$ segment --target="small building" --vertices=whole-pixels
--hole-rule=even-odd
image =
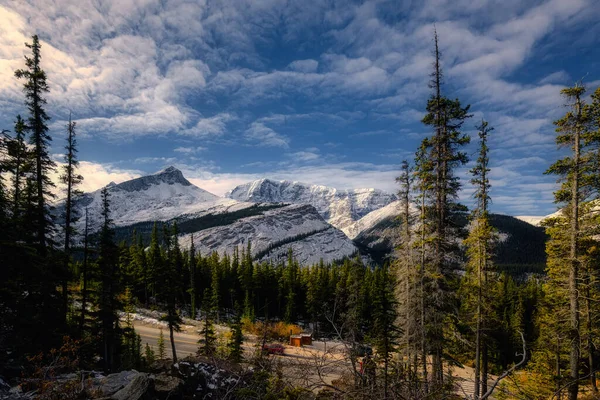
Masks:
[[[306,345],[312,345],[312,335],[310,334],[301,334],[301,343],[303,346]]]
[[[290,338],[290,346],[299,347],[303,346],[302,345],[302,337],[299,335],[291,335]]]

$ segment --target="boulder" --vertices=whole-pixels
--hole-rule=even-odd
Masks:
[[[134,377],[128,385],[111,396],[111,400],[151,400],[154,398],[153,393],[153,383],[148,374],[140,373]]]
[[[94,386],[97,386],[101,395],[105,397],[109,397],[116,393],[130,384],[137,376],[142,375],[139,371],[131,370],[129,371],[124,371],[117,373],[111,374],[103,378],[98,378],[94,380]]]
[[[156,397],[161,400],[166,399],[172,400],[179,399],[183,399],[183,392],[184,382],[181,378],[174,376],[168,375],[165,373],[161,373],[154,376],[154,386]]]

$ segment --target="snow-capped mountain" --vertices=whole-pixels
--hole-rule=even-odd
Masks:
[[[115,225],[120,226],[128,225],[146,221],[165,221],[186,214],[191,214],[201,212],[213,212],[217,210],[225,210],[233,206],[240,206],[238,202],[222,198],[206,191],[190,183],[179,170],[173,167],[169,167],[152,175],[141,177],[118,184],[111,183],[107,185],[109,196],[111,216]],[[84,209],[88,208],[90,226],[100,226],[102,205],[101,194],[101,189],[85,194],[76,202],[76,207],[83,216]],[[78,224],[80,228],[85,222],[82,217]],[[245,208],[251,204],[243,204]]]
[[[331,224],[347,234],[349,233],[347,229],[356,221],[373,211],[381,208],[396,200],[396,196],[378,189],[362,189],[340,190],[330,187],[319,185],[313,185],[289,181],[278,181],[267,179],[261,179],[241,185],[228,192],[225,196],[232,199],[247,202],[276,202],[296,204],[309,204],[315,207],[321,216]]]
[[[318,262],[321,257],[328,262],[353,255],[358,250],[348,237],[325,221],[312,205],[255,204],[217,196],[190,183],[179,170],[173,167],[168,167],[160,172],[121,183],[107,185],[110,204],[110,216],[117,228],[119,237],[129,238],[134,228],[141,234],[156,221],[170,222],[176,220],[180,226],[182,246],[188,246],[192,233],[197,248],[204,252],[216,251],[231,254],[235,246],[252,243],[253,254],[257,260],[278,259],[287,256],[288,248],[292,248],[298,261],[305,265]],[[102,207],[101,190],[82,195],[77,201],[75,207],[82,217],[86,207],[91,231],[97,231],[102,225],[101,211]],[[77,230],[83,233],[84,217],[77,222]],[[59,214],[61,205],[56,208]]]
[[[524,222],[526,222],[534,226],[539,227],[540,227],[542,222],[547,219],[550,218],[554,218],[559,216],[562,214],[562,210],[559,210],[551,214],[544,216],[516,216],[514,217]]]

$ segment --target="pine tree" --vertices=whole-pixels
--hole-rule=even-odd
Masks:
[[[397,347],[399,338],[402,333],[396,324],[398,318],[397,307],[394,290],[396,282],[387,265],[375,271],[374,292],[374,297],[371,310],[373,321],[373,330],[377,352],[383,359],[384,367],[384,399],[388,399],[389,389],[388,378],[389,380],[389,366],[391,358]]]
[[[86,206],[85,211],[84,243],[83,255],[82,272],[81,306],[81,310],[79,324],[79,331],[80,339],[84,337],[85,324],[86,318],[88,296],[89,268],[89,226],[88,209]]]
[[[23,119],[18,114],[15,124],[15,137],[7,140],[7,153],[8,159],[6,165],[6,170],[12,174],[12,224],[15,234],[16,240],[22,240],[23,222],[23,212],[25,208],[22,192],[28,175],[31,171],[31,154],[27,147],[25,139],[25,133],[27,128]]]
[[[558,175],[562,182],[561,188],[555,193],[555,202],[560,203],[567,203],[568,207],[565,213],[567,221],[568,236],[567,240],[569,251],[566,257],[568,274],[569,321],[569,368],[571,381],[568,386],[569,400],[576,400],[579,390],[579,370],[581,338],[580,316],[581,312],[579,299],[581,274],[580,270],[581,256],[580,214],[581,204],[585,199],[585,175],[588,156],[585,152],[585,140],[589,133],[590,116],[583,100],[585,88],[578,84],[573,87],[564,89],[560,92],[570,101],[571,110],[562,118],[555,122],[557,134],[556,143],[560,146],[570,146],[571,155],[555,162],[546,173]],[[557,233],[550,228],[549,234]]]
[[[412,169],[407,160],[403,160],[401,167],[401,174],[396,180],[401,186],[398,194],[401,204],[402,233],[397,258],[397,294],[399,313],[399,323],[403,333],[403,342],[405,363],[406,369],[410,369],[413,358],[418,352],[418,333],[420,300],[419,299],[419,268],[418,261],[414,256],[415,242],[413,236],[413,227],[415,220],[411,207],[414,178]],[[413,365],[416,372],[417,365]]]
[[[163,258],[161,252],[160,244],[158,240],[158,227],[156,222],[155,222],[152,230],[150,246],[148,253],[148,277],[151,294],[153,298],[156,298],[156,292],[159,285],[160,274],[162,273],[163,267]]]
[[[434,132],[431,138],[425,142],[429,146],[427,156],[430,161],[434,178],[432,185],[430,204],[433,229],[432,238],[432,249],[433,255],[430,288],[426,298],[430,299],[430,309],[428,313],[431,318],[428,328],[428,337],[433,357],[433,382],[440,389],[444,382],[443,357],[446,344],[445,328],[452,319],[450,315],[454,309],[453,288],[456,284],[457,278],[454,273],[458,257],[449,256],[458,252],[455,239],[460,233],[454,219],[457,213],[464,211],[464,207],[457,203],[458,194],[461,184],[453,170],[467,162],[467,155],[459,149],[469,143],[470,137],[459,131],[469,115],[469,106],[463,107],[458,99],[450,100],[442,95],[442,74],[437,32],[434,35],[435,51],[434,69],[430,85],[433,91],[427,105],[427,113],[422,121],[426,125],[431,126]]]
[[[179,278],[181,275],[181,271],[177,271],[177,263],[181,256],[177,242],[177,229],[174,224],[171,238],[166,229],[166,236],[171,239],[166,242],[172,245],[167,248],[167,256],[165,272],[162,278],[161,291],[162,300],[166,302],[167,313],[163,320],[167,322],[168,326],[173,357],[173,362],[176,363],[177,359],[174,337],[174,332],[180,332],[183,321],[176,308],[177,296],[180,286]]]
[[[106,186],[101,191],[102,209],[101,214],[103,222],[100,234],[100,244],[98,264],[100,276],[100,299],[98,307],[99,309],[98,315],[101,323],[101,332],[103,349],[102,351],[105,371],[109,372],[114,370],[117,367],[115,362],[118,358],[119,330],[119,322],[117,311],[121,308],[117,296],[119,292],[117,287],[119,280],[117,268],[118,264],[118,249],[113,239],[114,233],[110,216],[110,195]]]
[[[155,362],[156,359],[154,358],[156,357],[154,352],[150,347],[148,343],[146,343],[145,347],[144,356],[146,363],[146,364],[150,366],[151,365]]]
[[[71,255],[72,235],[75,234],[73,225],[79,218],[74,207],[74,203],[76,199],[81,193],[77,188],[83,180],[83,176],[77,173],[79,162],[77,158],[77,145],[75,128],[77,124],[71,120],[71,116],[69,116],[69,121],[67,127],[67,138],[66,153],[64,158],[65,164],[63,168],[63,173],[60,177],[62,183],[66,185],[66,193],[64,219],[64,259],[62,275],[63,312],[66,318],[68,307],[68,294],[69,266]]]
[[[479,155],[475,167],[471,169],[472,178],[471,182],[475,187],[475,197],[478,203],[471,215],[471,228],[469,236],[466,240],[468,262],[466,275],[461,284],[463,292],[463,307],[467,307],[470,314],[474,314],[475,324],[475,379],[474,398],[479,399],[480,394],[486,393],[487,371],[487,365],[481,368],[482,358],[487,361],[487,349],[484,336],[486,317],[489,312],[489,307],[487,303],[485,293],[489,294],[490,290],[487,286],[487,275],[490,269],[492,250],[492,242],[494,231],[490,224],[488,209],[490,198],[489,191],[491,187],[488,176],[489,170],[489,149],[487,145],[488,135],[493,129],[488,126],[488,122],[483,121],[477,128],[480,141]],[[474,319],[467,315],[466,319]]]
[[[214,355],[216,351],[216,337],[214,329],[212,312],[210,302],[210,298],[206,290],[203,302],[203,310],[205,315],[204,322],[203,326],[200,332],[201,337],[198,342],[199,343],[198,354],[210,357]]]
[[[163,361],[166,357],[166,349],[165,340],[162,327],[161,329],[160,327],[159,333],[159,337],[157,342],[158,354],[158,359]]]
[[[55,165],[50,156],[48,148],[52,139],[48,133],[47,123],[50,118],[44,109],[47,100],[42,96],[49,91],[45,73],[41,68],[41,46],[38,36],[33,35],[31,44],[26,43],[27,48],[31,49],[31,56],[25,56],[26,69],[19,69],[15,71],[15,76],[26,80],[23,90],[25,94],[29,115],[26,126],[31,135],[31,142],[33,149],[35,180],[35,202],[33,207],[35,220],[31,221],[36,233],[36,242],[40,256],[45,257],[49,240],[48,236],[53,230],[53,223],[48,206],[48,200],[54,198],[51,189],[55,186],[50,177],[50,173],[54,170]]]
[[[430,269],[431,257],[431,241],[430,237],[432,232],[431,221],[431,208],[426,204],[433,191],[433,182],[435,181],[433,171],[433,164],[431,160],[428,156],[428,149],[430,148],[429,139],[425,138],[422,142],[415,155],[415,169],[414,176],[417,181],[419,209],[419,215],[418,224],[419,226],[418,239],[415,245],[418,249],[419,256],[418,289],[418,306],[419,314],[417,318],[419,322],[418,331],[418,344],[420,355],[421,372],[423,383],[423,389],[425,394],[429,393],[428,380],[428,367],[427,357],[429,353],[429,346],[426,327],[427,305],[426,292],[429,280],[427,271]]]
[[[189,290],[191,305],[191,318],[195,320],[196,318],[197,308],[196,299],[197,301],[196,286],[196,254],[194,244],[194,237],[192,233],[190,241],[189,259],[188,263],[190,272],[190,286]]]
[[[243,360],[243,338],[241,318],[241,313],[239,309],[239,305],[237,303],[234,308],[236,309],[235,313],[234,318],[231,325],[231,329],[232,335],[230,340],[228,344],[229,354],[230,359],[238,363]]]

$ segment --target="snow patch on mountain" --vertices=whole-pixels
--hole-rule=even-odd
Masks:
[[[290,248],[292,249],[294,256],[300,265],[313,265],[318,263],[322,258],[325,264],[347,257],[352,256],[357,250],[353,243],[342,231],[331,226],[325,230],[293,242],[277,247],[261,258],[260,261],[272,260],[276,262],[286,260]]]
[[[544,216],[516,216],[514,217],[522,221],[530,224],[534,226],[540,227],[543,221],[550,218],[554,218],[558,217],[562,215],[562,210],[559,210],[551,214]]]
[[[287,255],[287,249],[291,246],[294,250],[294,256],[303,263],[311,263],[318,262],[321,257],[328,261],[338,260],[353,254],[358,250],[353,243],[343,233],[329,225],[311,205],[290,205],[284,207],[266,211],[261,215],[240,219],[228,225],[210,228],[191,234],[186,234],[179,237],[179,241],[182,246],[189,246],[192,234],[195,247],[205,253],[214,251],[231,254],[234,248],[240,246],[245,248],[250,240],[253,257],[262,253],[272,246],[290,239],[290,244],[283,244],[275,248],[271,255],[265,255],[262,259],[271,259],[279,257],[281,250]],[[296,241],[292,239],[302,235],[310,235]]]
[[[319,185],[311,185],[294,181],[278,181],[267,179],[262,179],[240,185],[228,192],[225,196],[239,201],[260,202],[279,202],[295,204],[309,204],[316,208],[320,215],[332,225],[343,230],[351,225],[356,221],[373,211],[381,208],[396,200],[396,196],[378,189],[360,189],[340,190],[335,188]]]
[[[403,211],[403,206],[401,200],[396,200],[381,208],[374,210],[349,226],[341,230],[350,238],[354,239],[362,233],[370,230],[383,221],[399,218]],[[415,205],[410,204],[409,208],[409,212],[412,216],[419,212]]]

